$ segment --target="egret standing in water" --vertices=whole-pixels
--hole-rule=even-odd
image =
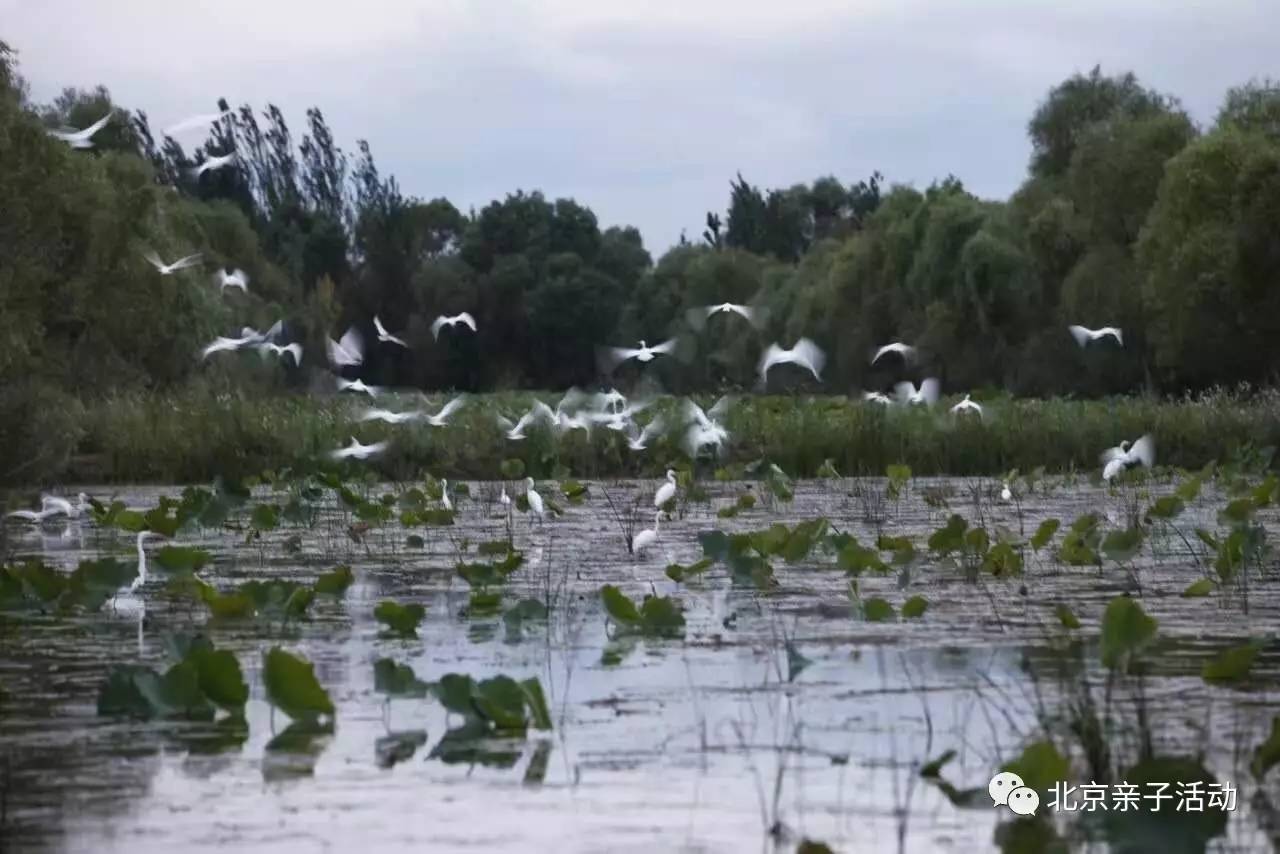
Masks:
[[[444,509],[448,511],[453,511],[453,506],[449,494],[448,479],[441,479],[441,503]]]
[[[637,555],[657,541],[659,531],[661,511],[655,512],[653,528],[644,529],[634,535],[631,544],[632,553]]]
[[[654,506],[660,510],[670,501],[675,497],[677,486],[676,473],[672,470],[667,470],[666,475],[666,482],[656,491],[654,499]]]
[[[525,496],[530,510],[538,515],[540,521],[544,519],[544,503],[542,498],[535,489],[535,480],[531,477],[527,477],[525,481]]]

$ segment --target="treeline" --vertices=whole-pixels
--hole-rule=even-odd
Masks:
[[[703,232],[653,260],[634,227],[601,227],[591,210],[576,201],[520,191],[465,214],[446,199],[413,198],[379,170],[367,142],[345,153],[317,107],[298,139],[277,108],[236,107],[192,150],[154,130],[145,111],[120,111],[87,151],[75,151],[45,132],[53,126],[86,127],[114,106],[106,89],[67,90],[50,105],[32,104],[12,52],[0,42],[0,377],[5,468],[26,465],[43,435],[71,429],[78,401],[116,391],[202,382],[231,394],[321,384],[325,338],[358,324],[370,341],[375,313],[413,348],[372,348],[362,375],[366,382],[432,389],[559,388],[598,380],[595,346],[662,340],[684,328],[686,309],[711,302],[751,302],[768,310],[766,327],[758,332],[730,317],[716,317],[683,361],[658,359],[648,371],[674,392],[752,386],[759,352],[772,341],[811,337],[830,355],[822,389],[838,392],[887,386],[901,368],[867,365],[873,346],[895,339],[917,343],[924,357],[916,375],[937,374],[948,391],[1000,388],[1017,395],[1099,395],[1147,388],[1169,393],[1214,385],[1274,381],[1280,358],[1280,90],[1268,80],[1230,89],[1212,126],[1198,129],[1175,98],[1143,87],[1133,75],[1078,74],[1052,89],[1028,122],[1033,154],[1024,185],[1007,202],[978,199],[951,175],[922,190],[888,183],[878,172],[849,184],[832,177],[781,189],[761,189],[737,175],[724,213],[707,213]],[[200,362],[199,347],[246,324],[262,330],[283,316],[289,337],[306,347],[301,369],[242,352]],[[224,264],[250,273],[250,294],[221,294],[199,273],[159,278],[141,256],[145,248],[171,259],[203,251],[208,272]],[[1064,328],[1070,323],[1122,326],[1126,346],[1077,349]],[[473,313],[480,333],[431,336],[436,315]],[[191,166],[235,150],[236,164],[193,178]],[[806,381],[781,371],[771,389]]]

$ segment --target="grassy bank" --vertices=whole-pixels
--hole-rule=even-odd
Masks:
[[[684,458],[675,433],[640,453],[630,452],[619,434],[600,428],[589,438],[576,430],[557,439],[541,430],[522,442],[508,442],[494,423],[495,413],[520,414],[534,398],[530,393],[476,395],[447,428],[355,422],[364,398],[289,396],[246,398],[194,389],[177,395],[124,395],[82,407],[75,432],[60,437],[62,451],[10,478],[11,485],[45,482],[204,482],[219,474],[241,476],[284,467],[307,468],[355,435],[365,442],[391,439],[389,452],[366,465],[390,477],[410,477],[425,471],[444,477],[497,478],[503,460],[518,457],[535,476],[569,471],[577,476],[651,475]],[[727,418],[732,440],[722,461],[733,463],[767,458],[794,476],[813,476],[829,458],[842,475],[882,474],[889,463],[906,463],[917,474],[998,474],[1012,469],[1094,470],[1100,450],[1149,431],[1156,437],[1159,463],[1189,467],[1229,456],[1244,446],[1280,445],[1280,394],[1269,392],[1247,398],[1225,394],[1178,401],[1121,398],[1097,401],[988,400],[986,419],[951,417],[943,404],[933,411],[889,409],[843,398],[743,397]],[[650,411],[662,411],[670,424],[679,420],[677,401],[664,399]]]

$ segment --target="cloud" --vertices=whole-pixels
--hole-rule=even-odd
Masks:
[[[1108,72],[1134,70],[1145,84],[1180,96],[1196,118],[1209,121],[1226,88],[1270,69],[1270,35],[1280,29],[1280,7],[1235,0],[1197,9],[1144,0],[1061,3],[985,0],[963,4],[932,0],[801,0],[783,4],[720,0],[648,0],[644,3],[517,0],[495,3],[364,0],[356,6],[304,0],[131,1],[127,7],[88,0],[0,0],[0,16],[37,98],[50,98],[63,84],[106,84],[122,104],[146,108],[158,124],[209,108],[220,95],[235,103],[280,104],[298,132],[306,106],[320,105],[345,147],[367,137],[384,173],[395,173],[405,191],[426,197],[445,195],[466,210],[521,187],[576,197],[596,210],[602,222],[637,224],[651,249],[662,251],[686,228],[696,236],[706,210],[723,208],[735,172],[765,186],[787,185],[832,173],[851,183],[878,169],[891,180],[921,184],[953,172],[981,195],[1004,197],[1023,179],[1029,151],[1025,123],[1050,86],[1098,63]]]

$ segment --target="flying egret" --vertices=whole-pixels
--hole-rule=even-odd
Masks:
[[[816,380],[821,381],[820,373],[825,363],[826,357],[824,352],[808,338],[800,338],[791,349],[785,349],[774,343],[767,348],[761,359],[758,369],[762,382],[767,382],[768,370],[779,364],[792,363],[811,371]]]
[[[660,510],[655,513],[654,527],[644,529],[634,535],[631,544],[631,549],[633,554],[638,554],[653,544],[657,540],[660,524],[661,512]]]
[[[542,498],[539,493],[535,490],[535,480],[531,477],[525,478],[525,494],[528,505],[531,511],[537,514],[541,521],[544,517],[544,503]]]
[[[703,329],[710,318],[717,314],[737,314],[745,319],[754,326],[758,326],[763,319],[763,312],[746,305],[725,302],[717,305],[702,306],[689,309],[686,313],[686,319],[692,327],[699,330]]]
[[[258,345],[262,343],[262,335],[250,329],[242,330],[242,336],[238,338],[219,336],[202,350],[202,359],[206,359],[215,352],[232,351],[253,345]]]
[[[664,421],[661,415],[657,415],[642,430],[632,421],[631,425],[632,429],[628,436],[628,448],[633,451],[641,451],[646,449],[649,443],[664,430]]]
[[[509,440],[516,441],[523,440],[526,436],[527,429],[537,421],[544,421],[551,425],[556,425],[559,419],[556,412],[543,402],[535,400],[533,406],[513,424],[508,417],[496,415],[496,421],[501,428],[506,431],[506,436]]]
[[[197,166],[190,170],[193,179],[198,179],[206,172],[224,167],[230,164],[236,160],[237,156],[236,152],[233,151],[227,154],[221,155],[209,156]]]
[[[601,396],[600,408],[609,410],[615,413],[626,407],[628,401],[625,395],[612,387],[609,391]]]
[[[381,453],[387,449],[388,442],[384,441],[366,445],[362,444],[352,436],[350,443],[347,447],[334,450],[330,454],[332,459],[339,460],[348,458],[365,459]]]
[[[398,413],[387,409],[368,408],[362,414],[358,420],[362,422],[374,420],[380,420],[392,424],[398,424],[426,417],[424,413],[418,410],[412,410]]]
[[[220,290],[224,292],[228,287],[235,288],[239,288],[242,292],[247,293],[247,286],[249,282],[249,275],[240,269],[229,270],[224,268],[212,274],[214,282],[220,286]]]
[[[85,149],[94,147],[91,138],[109,122],[114,111],[109,111],[102,118],[82,130],[70,129],[49,129],[48,134],[66,143],[74,149]]]
[[[677,481],[675,472],[669,469],[666,473],[666,482],[656,491],[654,499],[654,506],[660,510],[666,504],[675,497],[677,486]]]
[[[269,353],[281,356],[287,353],[292,356],[295,364],[300,366],[303,350],[301,344],[296,342],[286,345],[279,345],[269,341],[262,341],[257,347],[259,353],[265,357]]]
[[[149,250],[143,253],[146,260],[162,275],[166,276],[198,264],[202,257],[202,253],[195,253],[184,257],[170,264],[163,262],[155,252]]]
[[[923,380],[918,387],[909,382],[900,382],[895,385],[895,392],[899,403],[906,404],[920,404],[931,406],[936,403],[940,395],[940,382],[935,378],[930,377]]]
[[[183,131],[212,124],[230,115],[233,112],[229,109],[216,113],[194,115],[173,124],[163,129],[162,134],[166,136],[175,136]]]
[[[971,400],[970,396],[967,392],[962,400],[950,408],[950,413],[957,415],[961,415],[967,413],[974,413],[981,419],[984,414],[983,409],[981,405]]]
[[[673,338],[650,347],[643,339],[639,341],[639,348],[608,347],[600,351],[602,365],[608,370],[612,370],[624,362],[633,359],[641,363],[648,363],[658,356],[674,353],[678,340]]]
[[[61,514],[71,518],[77,518],[90,507],[88,494],[81,492],[77,494],[77,501],[74,505],[64,497],[46,494],[41,496],[42,511],[50,511],[51,515]]]
[[[1085,347],[1091,342],[1107,336],[1112,336],[1120,346],[1123,346],[1122,333],[1120,328],[1110,326],[1097,329],[1091,329],[1078,325],[1069,325],[1068,330],[1081,348]]]
[[[440,427],[446,426],[450,417],[462,406],[465,401],[465,395],[460,394],[446,404],[434,415],[423,413],[426,420],[431,426]]]
[[[1122,441],[1118,446],[1108,449],[1101,454],[1100,460],[1104,465],[1102,477],[1106,481],[1110,481],[1124,470],[1138,466],[1150,468],[1154,465],[1155,457],[1154,438],[1149,434],[1145,434],[1131,444],[1128,440]]]
[[[372,398],[376,397],[381,391],[381,387],[366,385],[361,379],[351,380],[347,380],[341,377],[336,377],[337,391],[350,391],[367,394]]]
[[[405,348],[410,347],[404,340],[388,332],[381,322],[379,317],[375,314],[373,321],[379,342],[393,343]]]
[[[889,396],[881,392],[876,391],[872,392],[864,392],[862,396],[864,402],[880,404],[881,405],[889,405],[893,402]]]
[[[448,483],[448,479],[441,479],[441,503],[444,509],[448,511],[453,511],[453,506],[449,494]]]
[[[364,346],[362,336],[355,326],[349,328],[339,341],[327,338],[327,348],[329,361],[334,367],[357,366],[363,363]]]
[[[442,328],[446,326],[451,326],[464,325],[470,328],[473,332],[477,332],[477,325],[472,315],[467,312],[463,312],[453,316],[439,316],[432,322],[431,329],[434,338],[438,340],[439,333]]]
[[[697,404],[690,400],[685,401],[685,419],[691,422],[685,433],[683,445],[686,452],[691,458],[696,458],[700,450],[707,446],[712,446],[716,456],[729,437],[726,429],[721,422],[727,413],[732,401],[730,397],[726,396],[719,399],[712,408],[704,412]]]
[[[914,359],[917,351],[915,347],[899,342],[893,342],[879,348],[872,357],[871,362],[873,365],[884,355],[888,353],[898,353],[904,360],[909,361]]]
[[[20,510],[12,511],[6,514],[7,518],[18,519],[36,524],[41,524],[46,519],[54,516],[61,515],[59,510],[47,507],[43,507],[38,511],[24,509]]]

